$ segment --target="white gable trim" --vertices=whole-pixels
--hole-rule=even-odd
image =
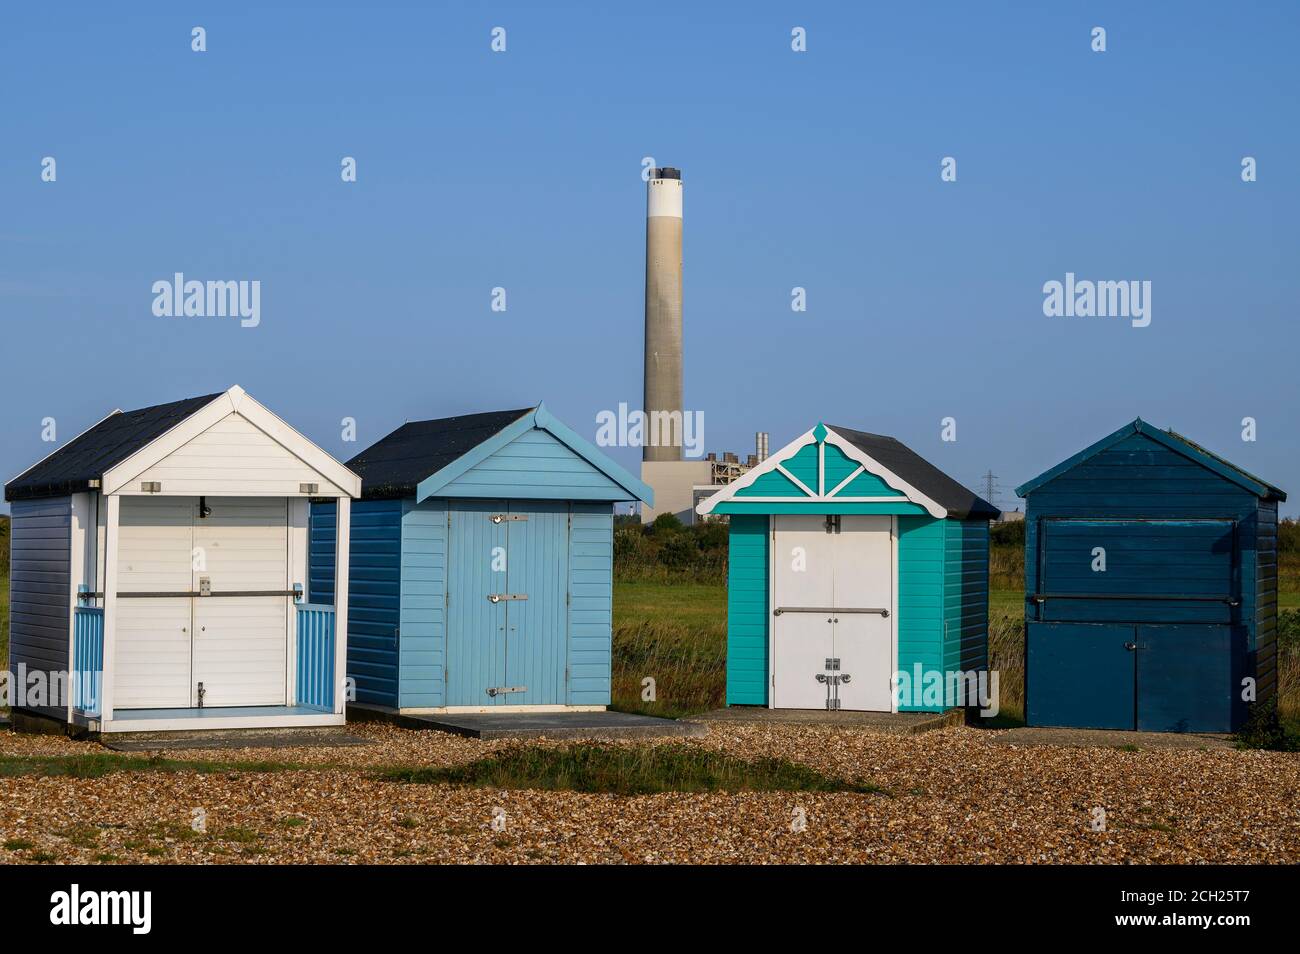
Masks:
[[[238,414],[321,476],[323,480],[341,489],[351,497],[360,496],[360,478],[331,456],[292,428],[236,385],[106,472],[102,479],[102,491],[105,495],[119,493],[132,481],[202,433],[232,414]]]
[[[815,428],[809,430],[736,480],[700,503],[695,510],[702,515],[712,513],[719,504],[729,501],[752,503],[892,503],[906,501],[922,507],[933,517],[947,518],[948,510],[921,492],[825,425],[820,425],[826,429],[825,443],[833,444],[860,467],[829,491],[825,492],[825,462],[824,447],[818,449],[818,493],[796,478],[784,467],[784,463],[809,444],[816,443]],[[738,492],[752,485],[763,475],[774,471],[782,474],[806,494],[806,498],[790,497],[736,497]],[[870,473],[901,492],[899,497],[854,497],[841,495],[841,491],[863,472]]]

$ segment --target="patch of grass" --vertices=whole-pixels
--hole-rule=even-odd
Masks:
[[[1289,752],[1300,751],[1300,719],[1293,716],[1282,717],[1277,704],[1259,704],[1254,707],[1247,722],[1238,732],[1235,737],[1236,746],[1241,749],[1260,749]]]
[[[212,837],[225,841],[248,845],[257,843],[262,839],[262,835],[254,829],[237,826],[230,826],[214,833]]]
[[[35,843],[26,839],[17,838],[15,839],[8,839],[3,842],[3,847],[8,850],[13,851],[19,851],[31,849]]]
[[[165,822],[155,825],[150,829],[150,833],[165,840],[191,841],[199,837],[202,833],[194,829],[191,825],[178,822]]]
[[[743,760],[712,750],[680,743],[649,747],[622,747],[591,742],[562,748],[545,748],[521,745],[509,747],[476,762],[452,767],[393,767],[377,772],[384,780],[422,784],[443,784],[510,789],[560,790],[627,795],[639,795],[666,792],[735,791],[786,791],[887,793],[877,786],[827,777],[805,766],[782,759]]]
[[[420,823],[419,820],[411,816],[406,816],[396,822],[398,826],[405,829],[414,829],[420,827]]]
[[[74,846],[84,848],[91,848],[95,846],[101,833],[99,828],[92,825],[78,825],[56,832]]]
[[[1118,751],[1134,753],[1139,752],[1140,748],[1136,745],[1132,744],[1126,744],[1113,747]]]
[[[100,853],[95,855],[94,860],[99,863],[111,864],[118,862],[118,856],[111,853]]]
[[[44,863],[45,862],[51,862],[56,860],[57,856],[50,852],[41,850],[31,853],[28,857],[31,861]]]
[[[299,816],[286,816],[278,821],[282,827],[290,828],[299,827],[307,824],[307,819]]]
[[[0,756],[0,778],[28,776],[52,777],[97,778],[117,772],[172,772],[231,773],[236,777],[241,773],[264,773],[300,769],[301,766],[268,762],[228,763],[219,762],[174,760],[156,756],[146,757],[104,753],[72,756]]]

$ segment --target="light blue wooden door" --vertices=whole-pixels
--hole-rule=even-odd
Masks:
[[[509,601],[506,610],[506,685],[526,691],[511,694],[504,702],[510,705],[560,705],[566,702],[565,669],[567,657],[568,625],[567,601],[569,516],[567,503],[524,501],[511,503],[507,535],[508,589],[511,594],[528,598]]]
[[[495,594],[507,592],[507,522],[497,519],[508,510],[505,501],[470,501],[452,504],[449,511],[448,612],[447,706],[493,706],[512,703],[511,696],[494,693],[506,685],[506,618],[508,602],[489,599]]]

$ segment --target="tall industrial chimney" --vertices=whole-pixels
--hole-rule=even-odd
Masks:
[[[644,410],[648,418],[646,440],[643,450],[643,461],[682,461],[683,368],[682,283],[682,186],[680,169],[668,167],[652,169],[648,182],[646,238]],[[655,421],[673,421],[672,429],[656,432]]]

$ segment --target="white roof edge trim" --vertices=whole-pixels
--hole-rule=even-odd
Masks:
[[[835,446],[863,467],[866,472],[881,479],[891,486],[897,488],[907,501],[922,507],[933,517],[941,519],[948,516],[947,510],[861,450],[828,426],[822,425],[827,432],[825,442]],[[814,427],[783,447],[738,479],[704,500],[695,509],[700,516],[713,513],[718,505],[735,499],[737,492],[751,485],[764,474],[774,471],[784,471],[783,463],[809,443],[816,443]],[[829,493],[823,496],[814,495],[802,500],[798,498],[782,498],[788,502],[827,503],[876,502],[860,498],[845,497]],[[741,498],[736,502],[774,502],[765,498]],[[842,483],[831,492],[843,490]]]
[[[872,458],[859,448],[827,426],[826,442],[836,446],[852,459],[862,464],[868,473],[880,478],[888,484],[901,490],[907,497],[909,501],[923,507],[932,516],[940,519],[948,517],[948,510]]]
[[[739,478],[704,500],[696,508],[696,512],[701,515],[712,513],[718,504],[732,499],[738,491],[753,484],[758,478],[767,473],[778,471],[782,462],[797,453],[803,447],[816,441],[813,435],[815,428],[811,428],[752,468]]]

